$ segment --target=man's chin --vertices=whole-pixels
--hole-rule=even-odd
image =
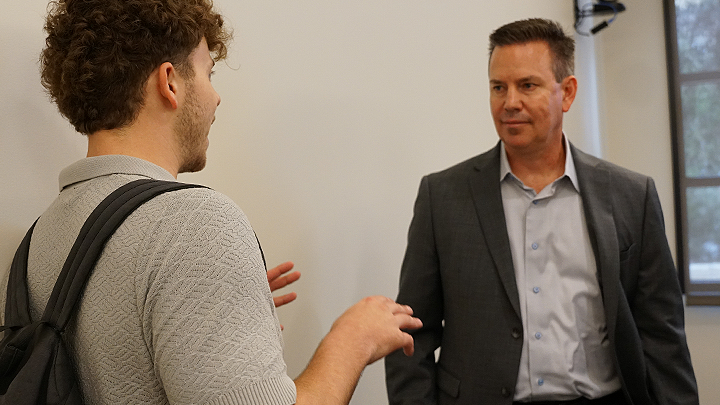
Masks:
[[[192,161],[187,162],[179,169],[178,173],[191,173],[198,172],[204,169],[206,165],[207,160],[205,155],[203,154],[202,158],[198,157],[198,158]]]
[[[525,128],[521,125],[511,125],[513,126],[508,126],[505,128],[505,132],[508,136],[512,137],[516,137],[520,136],[525,132],[524,130]]]
[[[527,137],[524,136],[524,132],[518,129],[506,129],[500,137],[506,145],[518,145],[522,144],[527,143]]]

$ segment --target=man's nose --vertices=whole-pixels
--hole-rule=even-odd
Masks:
[[[517,90],[518,89],[512,88],[508,88],[504,105],[505,110],[513,111],[522,109],[522,105],[521,96]]]

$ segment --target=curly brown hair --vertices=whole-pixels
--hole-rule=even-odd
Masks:
[[[513,22],[505,25],[494,31],[490,36],[489,52],[491,57],[495,47],[519,44],[536,41],[543,41],[547,43],[553,56],[553,72],[556,80],[559,84],[565,77],[573,75],[574,69],[574,58],[575,42],[573,38],[566,35],[562,27],[559,23],[547,19],[533,18]]]
[[[61,112],[81,134],[91,134],[99,130],[120,128],[130,123],[136,118],[145,97],[144,86],[151,72],[164,62],[173,62],[182,77],[190,77],[193,69],[187,58],[204,37],[215,60],[225,59],[232,34],[224,25],[223,17],[215,11],[211,0],[56,0],[49,3],[45,29],[47,33],[46,46],[40,56],[42,84]]]

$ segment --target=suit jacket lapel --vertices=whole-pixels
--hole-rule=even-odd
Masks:
[[[483,234],[492,258],[494,262],[505,290],[515,311],[519,318],[521,316],[518,292],[515,277],[511,250],[507,231],[500,187],[500,143],[495,148],[481,156],[476,166],[476,171],[470,175],[471,192]]]
[[[620,291],[619,284],[619,259],[618,242],[612,210],[609,172],[598,165],[600,161],[580,151],[571,144],[572,153],[577,173],[581,196],[589,233],[594,250],[602,293],[608,331],[608,336],[614,336]]]

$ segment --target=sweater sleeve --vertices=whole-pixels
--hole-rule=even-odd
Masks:
[[[211,190],[194,189],[182,191],[159,197],[163,212],[151,213],[156,216],[142,243],[142,254],[138,257],[136,287],[138,304],[145,341],[153,360],[155,371],[171,404],[293,404],[296,396],[294,383],[287,375],[280,327],[273,304],[258,243],[246,216],[229,198]]]

